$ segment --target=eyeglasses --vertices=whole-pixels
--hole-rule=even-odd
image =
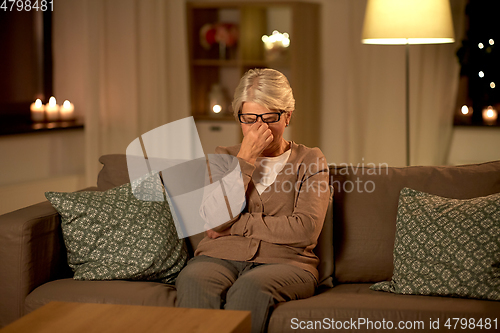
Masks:
[[[238,116],[240,123],[248,124],[252,124],[257,122],[258,118],[260,117],[263,122],[266,123],[274,123],[280,121],[281,114],[285,112],[283,111],[279,111],[281,112],[275,112],[259,114],[245,113],[246,114],[239,113]]]

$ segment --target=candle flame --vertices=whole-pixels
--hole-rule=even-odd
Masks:
[[[38,98],[35,102],[35,107],[37,108],[41,108],[42,106],[42,101],[39,99]]]
[[[71,102],[70,104],[69,100],[65,100],[63,104],[64,109],[65,108],[69,108],[71,106]]]
[[[463,105],[461,109],[461,113],[464,115],[467,115],[469,112],[469,107],[468,109],[467,105]]]
[[[50,96],[49,102],[49,106],[53,107],[56,106],[56,100],[54,96],[52,96],[51,98]]]

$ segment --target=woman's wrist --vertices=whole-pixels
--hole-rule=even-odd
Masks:
[[[255,157],[250,154],[240,151],[237,155],[237,157],[242,159],[246,161],[251,164],[255,164],[256,160],[256,157]]]

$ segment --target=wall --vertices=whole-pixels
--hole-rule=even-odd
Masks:
[[[448,157],[448,164],[453,165],[467,164],[484,162],[496,160],[500,160],[500,127],[472,127],[458,126],[460,127],[455,127]]]
[[[61,131],[4,136],[0,136],[0,150],[1,154],[0,165],[0,214],[15,210],[45,200],[44,193],[48,191],[74,191],[84,187],[84,165],[83,161],[84,141],[83,130],[65,130]]]

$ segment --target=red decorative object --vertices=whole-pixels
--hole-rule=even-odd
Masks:
[[[206,49],[210,49],[212,45],[217,43],[222,44],[226,47],[230,47],[234,46],[237,42],[238,38],[238,26],[233,23],[228,23],[218,22],[220,23],[209,24],[205,24],[200,30],[200,42],[202,46]]]

